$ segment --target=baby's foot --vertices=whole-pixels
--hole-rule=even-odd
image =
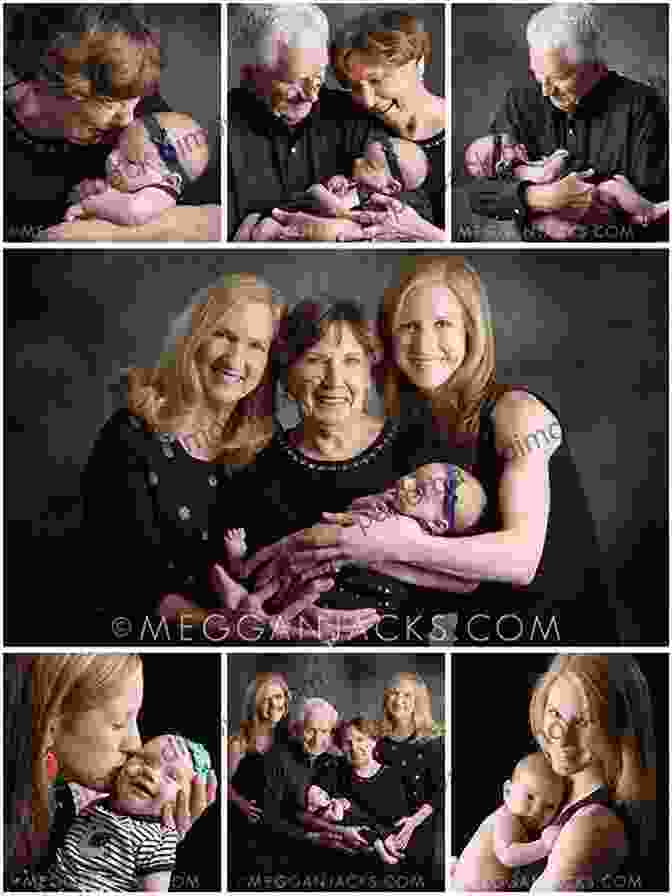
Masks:
[[[669,213],[669,202],[665,201],[657,203],[653,203],[641,196],[630,182],[623,175],[614,175],[614,177],[604,182],[598,186],[598,194],[600,199],[607,204],[620,208],[631,216],[634,222],[645,226],[658,220]]]
[[[217,564],[213,573],[213,578],[216,584],[216,591],[220,599],[220,605],[230,610],[234,610],[238,608],[240,601],[248,596],[247,589],[233,579],[224,569],[221,564]]]
[[[226,530],[224,534],[224,546],[229,568],[233,575],[237,577],[241,575],[242,562],[247,553],[246,538],[245,530],[241,528]]]

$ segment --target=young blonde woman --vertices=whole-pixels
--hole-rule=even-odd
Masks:
[[[114,778],[131,753],[142,748],[137,719],[143,702],[143,674],[141,657],[131,654],[34,655],[5,656],[5,807],[10,820],[5,829],[5,857],[6,883],[21,881],[21,888],[41,890],[39,872],[49,861],[71,821],[87,804],[109,791]],[[178,827],[184,832],[216,796],[216,780],[212,772],[207,782],[196,775],[188,807],[181,791],[175,805],[164,806],[164,823],[170,825],[174,816]]]

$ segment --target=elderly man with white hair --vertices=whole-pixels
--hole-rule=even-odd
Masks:
[[[367,841],[358,834],[356,827],[337,826],[324,822],[322,832],[308,832],[301,821],[307,789],[318,775],[322,786],[329,780],[335,789],[343,772],[345,760],[333,747],[333,732],[338,722],[338,713],[330,703],[320,698],[306,699],[290,725],[290,738],[285,742],[277,743],[266,755],[265,767],[266,785],[263,803],[262,823],[267,830],[273,870],[277,869],[281,859],[286,871],[295,872],[309,870],[314,859],[316,866],[313,870],[324,869],[329,855],[322,847],[333,847],[354,850],[368,847]],[[258,862],[264,865],[264,857],[258,857]]]
[[[502,220],[514,219],[524,238],[538,239],[540,235],[528,227],[530,216],[537,212],[559,212],[576,214],[577,221],[602,198],[598,185],[608,180],[619,194],[606,221],[617,225],[626,221],[625,215],[641,201],[654,203],[668,198],[668,129],[664,104],[654,88],[635,82],[608,68],[604,60],[602,32],[597,7],[591,4],[557,4],[548,5],[533,15],[527,25],[530,71],[537,84],[511,88],[489,129],[496,142],[490,177],[478,177],[467,186],[473,212]],[[535,182],[514,176],[501,149],[502,141],[524,146],[529,159],[547,159],[559,150],[566,152],[562,174],[550,182]],[[660,224],[643,227],[629,221],[630,238],[650,240],[665,238]],[[614,228],[609,226],[579,228],[574,238],[593,240],[613,238]]]

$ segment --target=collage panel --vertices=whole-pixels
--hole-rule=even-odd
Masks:
[[[445,777],[445,656],[440,653],[387,654],[295,651],[291,653],[237,653],[227,655],[229,804],[228,811],[228,886],[231,891],[444,891],[445,859],[444,814]]]
[[[149,251],[6,252],[7,463],[7,576],[5,637],[11,644],[210,645],[365,643],[375,647],[665,644],[667,633],[667,252],[474,252],[467,259],[454,253],[360,252],[346,249],[300,253]],[[25,557],[35,557],[61,599],[34,605],[24,599]],[[63,284],[69,301],[53,304],[53,283]],[[642,568],[648,570],[649,602],[640,601]],[[447,380],[461,387],[457,405],[442,384]],[[371,334],[380,311],[382,341]],[[290,309],[278,326],[283,302]]]
[[[452,240],[456,242],[610,242],[623,248],[634,243],[668,242],[669,233],[669,3],[568,4],[452,3]]]
[[[583,892],[667,892],[669,876],[669,661],[667,653],[625,654],[489,654],[451,656],[452,778],[452,852],[449,889],[468,892],[502,890],[569,890]],[[474,702],[474,681],[478,681],[486,693],[481,701]]]
[[[216,3],[124,5],[118,4],[21,4],[3,3],[5,60],[4,235],[5,242],[60,241],[219,241],[221,236],[221,147],[222,125],[221,92],[221,5]]]
[[[375,241],[433,242],[446,240],[445,151],[448,107],[445,95],[445,5],[441,3],[398,5],[369,3],[281,4],[231,4],[226,5],[228,37],[228,203],[227,239],[245,242],[348,242]]]
[[[215,653],[152,653],[4,654],[4,795],[5,817],[3,891],[140,891],[217,892],[221,889],[222,837],[220,796],[222,727],[221,657]],[[197,686],[207,698],[194,700]]]

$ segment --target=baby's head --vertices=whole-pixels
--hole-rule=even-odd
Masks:
[[[539,752],[528,755],[520,760],[515,767],[511,780],[504,784],[504,800],[511,813],[519,819],[528,831],[539,831],[551,823],[565,798],[566,792],[566,779],[555,773],[543,753]]]
[[[476,478],[456,465],[445,463],[430,463],[417,468],[415,472],[397,481],[393,504],[397,512],[415,519],[435,534],[448,534],[465,531],[475,526],[482,515],[487,502],[485,492]]]
[[[188,183],[197,180],[206,169],[209,156],[207,134],[190,116],[172,112],[161,112],[134,120],[121,134],[116,146],[106,160],[107,179],[110,186],[122,192],[134,192],[145,186],[161,186],[179,196]]]
[[[344,817],[344,810],[342,801],[335,800],[324,790],[316,785],[310,785],[306,791],[305,805],[306,811],[312,814],[318,815],[325,820],[335,822],[341,822]]]
[[[471,143],[465,151],[465,170],[467,175],[473,177],[494,177],[497,172],[497,163],[501,161],[510,162],[516,161],[524,164],[529,161],[525,145],[516,142],[512,136],[504,133],[499,135],[499,140],[494,136],[487,136],[479,138]],[[499,149],[497,149],[497,142],[499,142]]]
[[[413,142],[399,138],[390,138],[387,150],[381,141],[371,141],[366,146],[364,155],[353,162],[353,178],[357,185],[370,191],[388,194],[396,194],[406,190],[411,191],[419,188],[427,176],[429,168],[427,157],[422,149]],[[398,167],[401,180],[393,175],[394,164],[388,157],[388,153],[393,153]]]
[[[165,803],[174,803],[180,790],[185,794],[187,805],[189,804],[194,773],[207,774],[211,767],[210,756],[204,747],[179,735],[166,734],[154,738],[146,743],[142,750],[132,755],[117,774],[112,797],[113,806],[119,812],[129,815],[159,816]]]

